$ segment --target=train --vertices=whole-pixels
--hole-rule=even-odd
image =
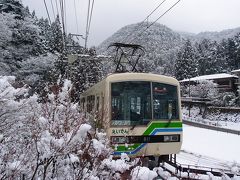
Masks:
[[[94,119],[95,127],[104,129],[108,137],[113,148],[113,155],[117,157],[124,153],[131,157],[165,157],[171,154],[176,154],[180,151],[183,139],[182,116],[181,112],[180,89],[179,83],[175,78],[149,73],[116,73],[110,74],[104,79],[85,91],[80,96],[80,109]]]

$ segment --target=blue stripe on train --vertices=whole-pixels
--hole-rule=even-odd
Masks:
[[[159,132],[182,132],[182,128],[171,128],[165,129],[157,128],[149,135],[154,135]],[[114,152],[113,155],[121,155],[121,153],[125,153],[129,155],[134,154],[135,154],[147,144],[148,143],[142,143],[141,145],[134,150],[132,151],[128,151]]]

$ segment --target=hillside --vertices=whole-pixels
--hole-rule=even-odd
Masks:
[[[197,51],[198,45],[201,45],[201,43],[206,43],[205,39],[209,39],[209,43],[216,41],[220,44],[221,40],[225,39],[232,38],[239,32],[240,32],[240,28],[226,30],[219,32],[204,32],[197,34],[182,32],[176,32],[165,26],[157,23],[152,26],[143,33],[141,32],[148,27],[147,23],[139,24],[134,24],[128,25],[122,28],[115,33],[110,37],[100,44],[98,48],[98,53],[106,53],[107,48],[110,44],[114,42],[131,43],[139,44],[143,46],[146,50],[146,54],[143,59],[146,65],[146,71],[154,72],[162,74],[170,75],[174,75],[175,73],[174,67],[179,49],[185,45],[187,39],[189,39],[194,47],[193,48],[195,53]],[[200,55],[197,52],[196,57]]]
[[[212,32],[208,31],[204,32],[201,32],[197,34],[184,32],[179,32],[183,38],[187,38],[192,40],[193,41],[198,41],[198,42],[204,39],[208,39],[219,42],[223,39],[233,38],[236,34],[240,32],[240,26],[239,28],[229,29],[217,32],[218,31]]]
[[[49,47],[46,43],[46,39],[40,26],[38,25],[41,20],[38,20],[34,13],[32,15],[27,8],[23,7],[20,1],[10,0],[4,0],[0,5],[0,59],[0,76],[7,75],[12,75],[16,76],[19,80],[23,80],[30,85],[34,84],[43,77],[46,72],[53,67],[54,62],[57,58],[56,54],[51,52]]]
[[[163,25],[157,23],[152,26],[144,32],[142,34],[142,29],[146,29],[148,25],[147,23],[139,24],[134,24],[128,25],[122,28],[107,39],[98,47],[98,53],[104,53],[109,45],[114,42],[133,43],[142,45],[146,49],[146,53],[144,57],[143,61],[148,61],[146,62],[148,65],[146,71],[156,72],[162,74],[172,74],[174,61],[175,52],[181,47],[184,42],[180,35],[169,28]]]

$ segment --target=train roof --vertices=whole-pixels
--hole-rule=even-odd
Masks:
[[[109,74],[105,79],[108,81],[120,81],[131,80],[138,81],[136,80],[151,81],[162,81],[166,83],[178,83],[178,82],[175,78],[163,75],[161,75],[150,73],[115,73],[113,74]]]
[[[83,96],[86,93],[90,92],[95,89],[95,90],[100,88],[103,84],[110,82],[114,82],[131,81],[145,81],[160,82],[173,85],[179,85],[179,83],[175,78],[167,76],[150,73],[115,73],[111,74],[108,74],[106,78],[99,82],[94,85],[87,90],[82,93]]]

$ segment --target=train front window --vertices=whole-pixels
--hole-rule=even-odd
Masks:
[[[162,119],[177,119],[179,118],[178,105],[178,100],[177,87],[175,86],[161,83],[157,83],[153,82],[152,84],[153,94],[153,117],[155,120]]]
[[[112,108],[112,125],[142,125],[146,124],[152,119],[151,102],[151,86],[150,82],[136,81],[129,82],[131,81],[127,82],[119,82],[113,83],[111,84]]]

